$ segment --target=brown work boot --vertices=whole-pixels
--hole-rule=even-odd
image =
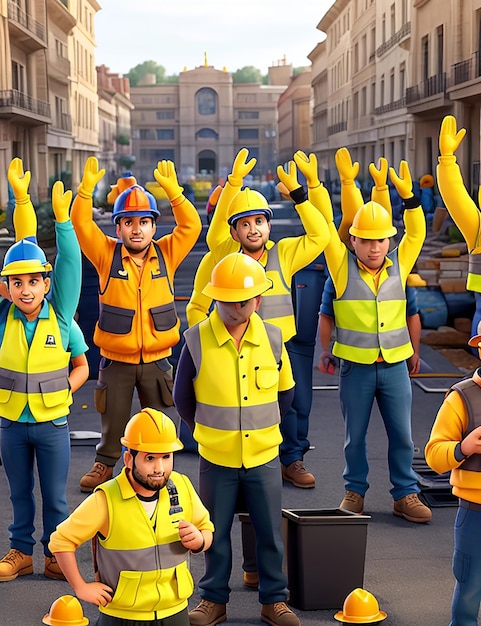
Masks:
[[[9,581],[14,579],[18,576],[28,575],[33,573],[33,562],[32,557],[23,553],[16,549],[11,549],[0,561],[0,582]]]
[[[432,517],[432,513],[430,509],[420,501],[418,496],[416,493],[412,493],[394,502],[393,514],[402,517],[409,521],[419,523],[423,523],[431,521]]]
[[[251,572],[244,571],[243,576],[244,586],[250,589],[258,589],[259,579],[258,573],[257,571]]]
[[[315,478],[313,474],[307,471],[302,460],[297,460],[287,466],[287,467],[281,464],[282,476],[283,479],[291,483],[295,486],[301,488],[313,488],[315,485]]]
[[[45,556],[45,561],[44,574],[46,578],[57,580],[66,580],[66,579],[54,555],[50,557]]]
[[[99,462],[95,462],[90,471],[83,476],[80,480],[80,491],[88,493],[92,492],[94,488],[112,478],[113,471],[113,467],[104,464]]]
[[[215,603],[204,599],[202,599],[195,609],[189,612],[189,621],[191,626],[213,626],[227,620],[226,612],[226,604]]]
[[[346,491],[343,499],[340,504],[339,508],[355,513],[359,514],[363,514],[364,504],[364,497],[357,493],[352,491]]]
[[[285,602],[277,602],[272,604],[263,604],[261,612],[261,621],[269,624],[272,626],[300,626],[300,621],[296,614],[287,606]]]

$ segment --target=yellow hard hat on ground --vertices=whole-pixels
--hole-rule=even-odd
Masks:
[[[124,435],[121,439],[122,445],[132,450],[155,453],[161,453],[174,452],[183,449],[183,444],[178,438],[174,422],[166,415],[158,410],[150,408],[145,408],[130,418],[125,428]]]
[[[378,602],[372,593],[360,588],[356,588],[347,596],[344,602],[342,610],[337,612],[333,617],[337,620],[345,623],[368,624],[384,620],[388,615],[384,612],[379,610]]]
[[[373,201],[369,201],[360,208],[356,213],[353,219],[351,227],[349,229],[349,234],[364,239],[383,239],[391,237],[397,233],[397,229],[393,226],[391,217],[388,211],[381,205]]]
[[[42,620],[43,623],[52,626],[86,626],[89,622],[88,618],[84,617],[82,607],[78,599],[71,595],[65,595],[60,597],[52,603],[49,613],[46,614]]]
[[[266,276],[263,266],[251,257],[241,253],[231,253],[218,262],[212,272],[211,280],[202,291],[204,295],[220,302],[238,302],[245,301],[262,294],[272,287],[272,282]]]

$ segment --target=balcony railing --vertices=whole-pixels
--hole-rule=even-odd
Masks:
[[[343,121],[330,126],[329,125],[327,130],[328,134],[329,135],[333,135],[343,131],[347,130],[347,121]]]
[[[441,73],[436,75],[435,75],[428,78],[417,85],[410,87],[406,90],[406,105],[412,104],[436,95],[441,94],[446,92],[446,73]]]
[[[462,61],[454,64],[451,69],[451,79],[452,85],[457,85],[474,80],[481,77],[481,51],[479,50],[472,54],[471,58]]]
[[[409,36],[411,32],[411,22],[407,22],[387,41],[382,44],[376,50],[376,55],[379,57],[383,55],[386,51],[395,46],[402,40]]]
[[[380,115],[386,113],[406,107],[406,97],[402,97],[402,98],[376,108],[374,111],[375,115]]]
[[[44,25],[22,9],[19,5],[12,1],[8,2],[8,17],[10,20],[19,24],[33,34],[44,43],[46,43],[46,30]]]
[[[24,93],[17,90],[2,90],[0,93],[0,112],[6,108],[13,108],[13,107],[27,111],[41,117],[48,118],[50,117],[50,104],[45,101],[38,100]]]

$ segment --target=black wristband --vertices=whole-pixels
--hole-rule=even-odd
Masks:
[[[411,197],[403,200],[403,205],[404,209],[412,209],[417,208],[420,206],[421,202],[419,198],[414,195]]]
[[[300,187],[290,192],[290,196],[292,200],[293,200],[295,204],[300,204],[304,202],[308,199],[307,190],[305,190],[303,186],[300,186]]]

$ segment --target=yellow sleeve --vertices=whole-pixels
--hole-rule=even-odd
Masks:
[[[81,545],[95,536],[97,532],[102,531],[105,536],[109,522],[107,502],[105,495],[100,489],[86,498],[72,513],[67,519],[60,523],[50,537],[49,545],[49,549],[52,553],[59,552],[75,552]]]
[[[281,361],[281,367],[279,371],[279,386],[278,391],[280,392],[288,390],[292,388],[295,384],[293,376],[292,371],[290,360],[284,343],[282,344]]]
[[[463,461],[457,461],[454,455],[455,447],[462,441],[467,425],[467,417],[463,402],[460,395],[456,391],[452,391],[444,400],[438,412],[428,441],[425,448],[425,455],[426,461],[431,468],[438,473],[443,473],[459,467]]]
[[[349,229],[352,224],[355,215],[359,208],[363,206],[364,202],[361,191],[357,186],[354,181],[344,181],[341,187],[341,208],[342,216],[339,228],[339,235],[342,242],[348,245],[349,241]]]
[[[105,256],[106,245],[109,238],[103,232],[94,221],[92,210],[92,200],[77,194],[72,204],[70,216],[80,247],[85,255],[98,270],[100,267]]]
[[[405,232],[399,245],[399,252],[398,256],[402,283],[405,285],[407,278],[413,267],[421,251],[426,235],[426,223],[424,213],[421,206],[414,209],[405,209],[403,216],[405,227]]]
[[[207,317],[212,303],[212,299],[202,294],[203,288],[207,285],[210,280],[213,269],[215,265],[215,259],[212,252],[208,252],[202,259],[195,274],[193,288],[190,299],[186,307],[186,313],[187,323],[189,327],[193,326]]]
[[[388,212],[392,220],[392,208],[388,185],[384,185],[381,187],[372,186],[371,197],[372,201],[376,202],[385,208]]]
[[[329,229],[326,221],[321,212],[308,200],[295,206],[299,215],[306,234],[303,236],[282,238],[278,243],[279,257],[283,275],[285,280],[289,284],[292,277],[296,272],[305,267],[317,258],[324,250],[330,239]]]
[[[37,237],[37,217],[32,203],[29,199],[28,202],[18,204],[16,203],[13,215],[13,222],[15,234],[15,240],[17,241],[29,237]]]
[[[217,204],[210,224],[206,236],[206,242],[209,250],[212,250],[231,236],[230,231],[230,227],[227,222],[228,210],[230,204],[233,198],[241,188],[240,186],[234,186],[228,180],[223,188]]]
[[[466,242],[469,252],[481,252],[481,247],[479,240],[481,226],[480,215],[480,211],[470,196],[465,187],[462,176],[454,155],[438,157],[437,176],[438,187],[446,207],[451,217],[461,232]]]

